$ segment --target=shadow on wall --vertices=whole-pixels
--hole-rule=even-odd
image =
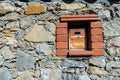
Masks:
[[[119,2],[120,0],[107,0],[110,2],[114,2],[112,3],[116,2]]]
[[[21,0],[19,1],[25,2],[29,2],[29,0]]]
[[[98,0],[84,0],[85,2],[90,3],[94,3]]]
[[[61,0],[66,3],[71,3],[75,1],[76,0]]]
[[[111,4],[120,2],[120,0],[37,0],[40,1],[49,2],[62,1],[69,4],[69,3],[76,2],[85,2],[89,3],[102,2],[103,3],[110,2]],[[23,2],[35,1],[36,0],[19,0]]]
[[[40,0],[46,2],[51,2],[53,0]],[[56,1],[57,1],[58,0],[56,0]]]

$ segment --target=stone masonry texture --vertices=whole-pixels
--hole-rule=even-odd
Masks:
[[[120,1],[118,0],[0,0],[0,80],[120,80]],[[56,27],[55,23],[60,22],[60,16],[63,15],[84,15],[87,14],[98,14],[101,21],[103,25],[103,32],[104,48],[105,52],[104,56],[99,56],[79,57],[70,57],[56,56],[56,32]],[[62,41],[63,36],[62,38],[58,37],[57,39],[61,39]],[[100,35],[99,39],[102,39]],[[97,35],[95,38],[97,39]],[[96,25],[98,24],[93,24]]]

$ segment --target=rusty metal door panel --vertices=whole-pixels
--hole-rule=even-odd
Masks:
[[[75,29],[70,29],[69,32],[69,49],[85,49],[85,28],[79,28]]]

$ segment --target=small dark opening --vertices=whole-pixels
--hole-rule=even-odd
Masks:
[[[68,31],[70,31],[70,29],[75,29],[84,28],[85,30],[85,50],[91,50],[91,36],[90,32],[91,34],[90,29],[90,25],[89,21],[87,22],[68,22]],[[73,34],[79,35],[82,33],[80,32],[76,32]],[[68,47],[70,45],[69,43]],[[69,35],[69,32],[68,33]],[[69,38],[69,37],[68,36],[68,38]]]
[[[80,32],[75,32],[75,34],[80,34]]]

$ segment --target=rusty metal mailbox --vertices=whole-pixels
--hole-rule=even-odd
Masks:
[[[85,38],[85,28],[77,28],[73,29],[74,28],[70,29],[69,30],[69,49],[85,49],[85,44],[86,46],[85,41],[86,43]]]

